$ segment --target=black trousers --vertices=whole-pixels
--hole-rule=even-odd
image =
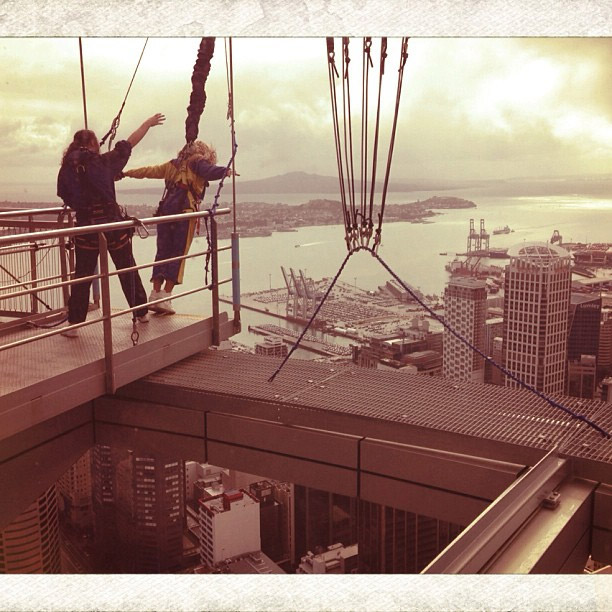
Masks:
[[[87,277],[94,274],[99,253],[99,249],[85,240],[91,236],[87,235],[84,240],[75,240],[75,253],[76,257],[75,272],[75,278]],[[86,320],[88,309],[91,280],[80,283],[76,283],[71,286],[71,293],[69,301],[69,323],[78,323]],[[147,297],[138,270],[119,274],[120,283],[128,304],[133,307],[147,302]],[[127,240],[114,249],[109,243],[109,253],[117,270],[137,265],[133,256],[131,242]],[[146,307],[135,311],[137,316],[142,316],[148,312]],[[88,244],[89,248],[84,248],[78,244]]]

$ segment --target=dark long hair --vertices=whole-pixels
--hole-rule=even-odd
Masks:
[[[61,164],[63,165],[67,155],[69,155],[74,150],[82,148],[86,148],[95,142],[97,145],[98,141],[95,133],[91,130],[83,129],[76,132],[73,137],[73,140],[63,153]]]

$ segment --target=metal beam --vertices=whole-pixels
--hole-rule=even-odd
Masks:
[[[445,550],[424,569],[422,573],[448,573],[452,574],[463,573],[478,573],[483,570],[499,549],[503,547],[514,535],[518,530],[553,492],[557,486],[565,477],[568,471],[567,460],[560,457],[555,447],[535,466],[512,485],[462,532]]]
[[[550,507],[542,505],[506,546],[500,549],[488,565],[483,569],[485,573],[522,574],[533,574],[579,573],[583,571],[590,553],[590,535],[593,506],[593,493],[597,485],[593,482],[576,479],[569,479],[557,486],[558,501]]]

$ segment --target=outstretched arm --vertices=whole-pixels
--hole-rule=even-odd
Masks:
[[[127,139],[130,144],[134,147],[139,143],[146,134],[150,128],[154,126],[161,125],[165,121],[165,117],[162,113],[157,113],[143,122],[141,126],[134,131]]]
[[[165,178],[170,164],[171,163],[167,162],[163,164],[154,166],[149,166],[127,170],[123,172],[123,176],[139,179],[146,178]]]

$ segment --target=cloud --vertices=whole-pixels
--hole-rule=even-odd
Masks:
[[[494,178],[526,175],[609,171],[612,154],[609,137],[612,132],[612,45],[609,39],[411,39],[403,87],[392,174],[394,180],[416,178]],[[238,148],[237,165],[243,179],[256,179],[296,170],[329,175],[337,173],[324,39],[239,39],[234,40],[234,94]],[[2,76],[0,132],[3,138],[0,166],[6,169],[0,180],[32,180],[32,167],[40,180],[54,181],[59,157],[76,130],[84,126],[77,39],[0,39],[0,72]],[[146,117],[158,111],[167,114],[166,124],[152,129],[134,151],[130,166],[156,164],[171,158],[184,143],[184,124],[198,39],[150,39],[124,109],[117,138],[126,138]],[[120,108],[145,40],[141,39],[83,39],[89,126],[103,136]],[[216,145],[220,162],[229,159],[231,143],[227,111],[226,66],[222,39],[218,39],[207,85],[207,103],[200,122],[200,137]],[[399,40],[391,39],[385,79],[379,165],[385,161],[394,104]],[[351,75],[355,162],[359,164],[360,43],[351,43]],[[373,72],[370,122],[373,126],[377,70]],[[374,40],[375,66],[379,44]]]

